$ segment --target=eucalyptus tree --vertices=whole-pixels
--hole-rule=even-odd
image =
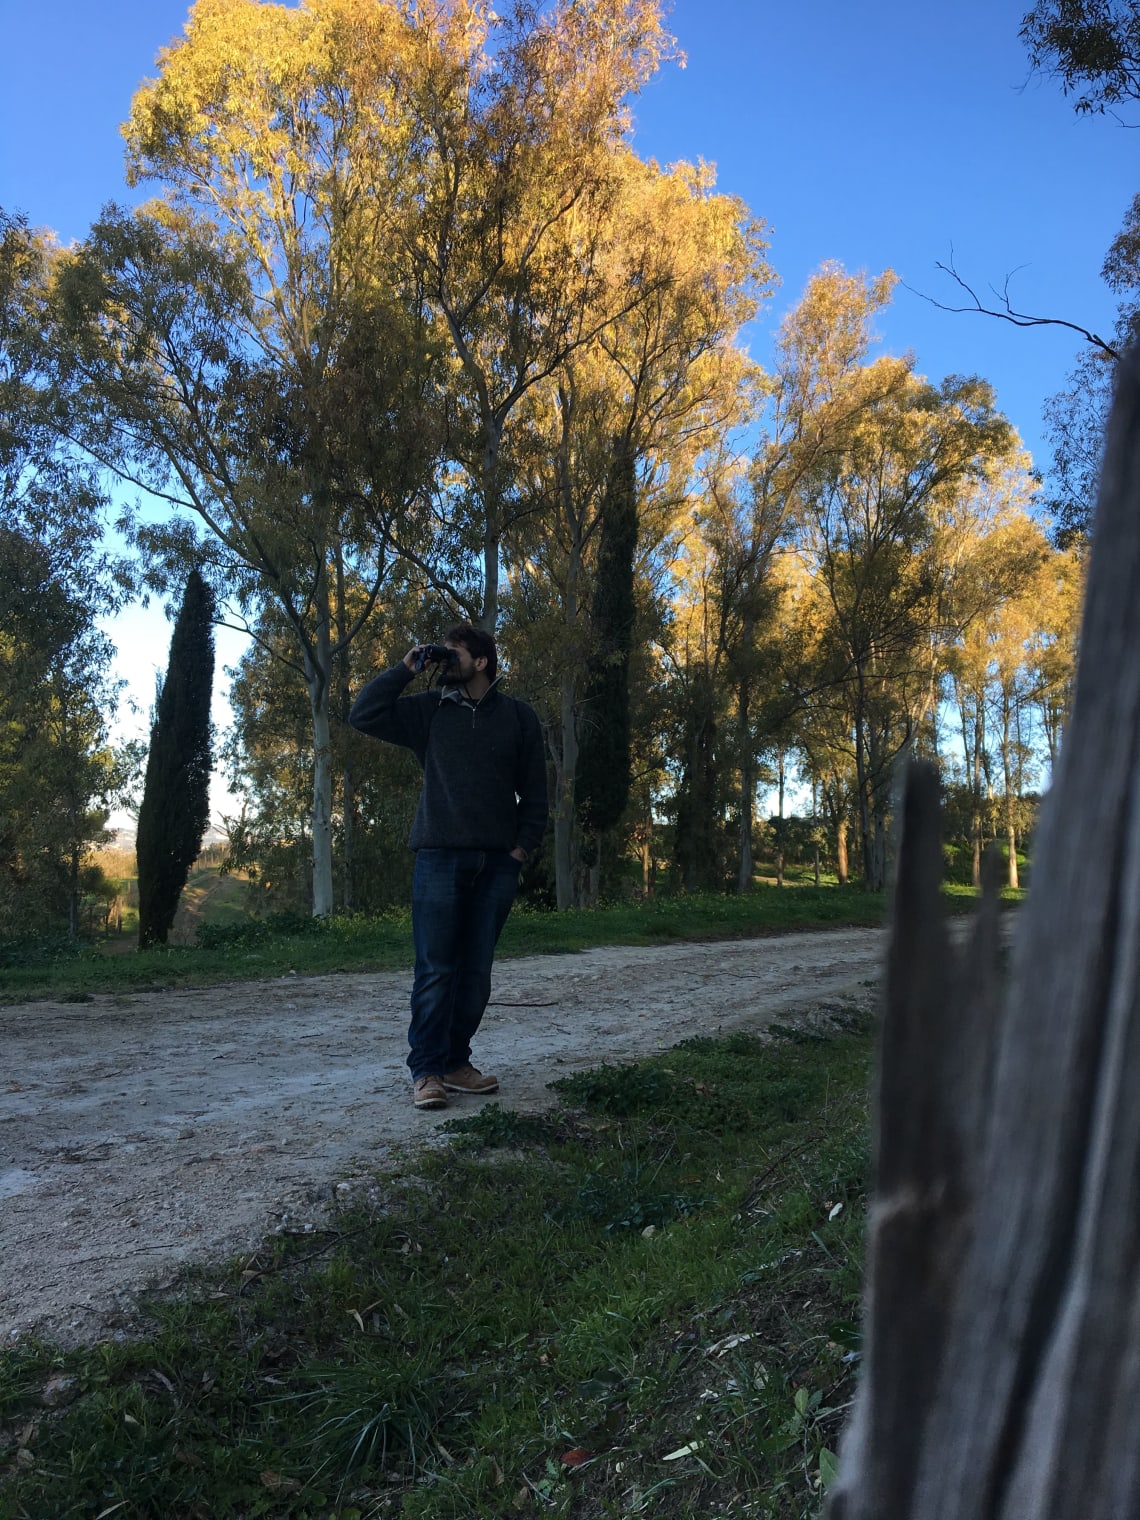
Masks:
[[[603,529],[615,467],[632,472],[636,524],[635,579],[646,595],[665,595],[671,541],[693,499],[701,456],[722,448],[724,435],[747,418],[755,371],[737,344],[737,335],[772,286],[763,227],[736,198],[717,192],[710,172],[681,164],[664,171],[626,155],[619,198],[610,212],[599,269],[603,282],[600,309],[613,309],[628,291],[637,298],[531,394],[521,411],[515,446],[524,466],[520,496],[532,513],[517,528],[507,565],[530,603],[544,598],[536,579],[553,589],[543,606],[553,625],[544,636],[562,655],[551,671],[546,726],[554,767],[554,839],[558,902],[569,906],[575,869],[575,794],[585,674],[615,652],[602,649],[608,635],[592,626]]]
[[[753,873],[752,839],[761,754],[766,745],[758,736],[757,713],[765,703],[774,668],[769,653],[780,590],[771,572],[783,519],[772,498],[753,493],[744,463],[723,450],[703,471],[703,489],[690,521],[691,542],[678,563],[671,635],[665,643],[681,678],[680,692],[690,694],[695,711],[683,721],[685,759],[676,794],[677,814],[675,845],[679,860],[714,857],[694,841],[724,833],[723,803],[729,797],[730,775],[739,778],[735,798],[739,840],[735,872],[738,891],[750,890]],[[784,726],[782,718],[761,723],[769,738]],[[698,779],[723,773],[723,786],[713,787]],[[702,636],[677,639],[676,634],[699,627]],[[716,882],[700,880],[699,885],[723,886],[719,864]],[[708,696],[715,686],[721,701],[712,705]],[[706,818],[703,808],[720,810]]]
[[[32,230],[23,215],[0,208],[0,507],[6,527],[17,527],[50,546],[57,570],[67,569],[77,589],[102,601],[112,594],[108,562],[98,551],[106,499],[91,463],[70,446],[61,429],[64,399],[59,380],[50,298],[51,278],[61,252],[50,236]]]
[[[61,574],[51,546],[6,523],[0,526],[0,937],[39,937],[64,930],[73,941],[78,937],[84,860],[91,845],[104,841],[109,812],[129,780],[130,756],[109,744],[109,726],[121,685],[110,674],[113,647],[96,625],[92,608]]]
[[[592,617],[596,647],[585,690],[575,795],[576,809],[587,831],[596,837],[617,825],[625,809],[630,789],[629,672],[635,617],[634,575],[638,533],[635,462],[630,451],[618,445],[611,466],[602,512]]]
[[[126,130],[132,174],[164,186],[163,201],[130,218],[110,214],[96,230],[70,286],[90,334],[85,374],[104,404],[102,452],[183,517],[141,532],[142,542],[177,567],[204,548],[186,528],[187,512],[206,528],[218,577],[251,628],[264,597],[278,598],[292,626],[314,719],[314,910],[331,907],[328,693],[335,656],[363,625],[337,623],[334,584],[339,553],[377,593],[393,551],[415,562],[454,605],[495,626],[501,550],[514,522],[519,459],[503,446],[509,422],[529,392],[651,294],[651,280],[607,280],[604,268],[626,161],[627,102],[669,51],[656,0],[571,0],[542,12],[520,2],[499,18],[483,0],[443,0],[413,7],[393,0],[315,0],[297,9],[230,0],[194,8],[183,40],[160,56],[158,78],[138,92]],[[467,583],[463,562],[473,556],[482,567],[478,592]],[[441,448],[453,468],[439,477],[430,470]]]
[[[945,556],[943,526],[971,495],[1017,454],[1016,435],[994,407],[992,390],[981,380],[952,377],[936,387],[914,375],[908,360],[879,359],[850,381],[860,403],[826,450],[805,493],[800,545],[826,593],[830,656],[841,660],[853,734],[865,886],[881,890],[886,874],[886,827],[894,762],[913,742],[916,710],[905,694],[917,677],[924,694],[931,690],[926,653],[954,568]]]
[[[1074,97],[1075,110],[1082,114],[1111,112],[1126,102],[1140,101],[1140,14],[1133,0],[1040,0],[1023,16],[1019,35],[1027,46],[1032,67],[1058,80],[1065,94]]]
[[[1024,515],[1033,491],[1032,475],[1011,428],[994,412],[992,393],[978,381],[951,380],[932,388],[913,374],[909,360],[870,359],[875,315],[888,303],[896,279],[889,271],[872,280],[829,263],[819,271],[779,331],[763,439],[753,464],[753,489],[784,521],[786,545],[799,554],[817,585],[800,588],[792,622],[800,634],[783,639],[784,712],[770,706],[768,721],[784,722],[796,707],[797,747],[832,799],[852,793],[858,798],[865,874],[880,877],[890,778],[898,747],[913,748],[932,721],[948,655],[963,632],[1019,590],[1034,571],[1042,547],[1037,540],[1022,553],[996,552],[1010,523]],[[844,811],[835,801],[834,822],[843,828]]]
[[[161,197],[131,215],[109,208],[62,275],[60,298],[78,345],[77,382],[90,411],[84,441],[96,456],[149,493],[160,514],[136,525],[159,582],[184,574],[188,560],[203,564],[239,624],[252,632],[269,602],[279,607],[293,636],[289,656],[308,692],[313,738],[313,913],[332,910],[330,695],[337,658],[364,628],[385,583],[397,541],[416,538],[418,502],[432,470],[437,435],[430,320],[393,228],[410,131],[394,100],[394,59],[408,39],[405,18],[394,6],[318,0],[302,7],[199,0],[180,40],[160,54],[158,76],[139,89],[125,130],[131,179],[158,185]],[[340,594],[347,573],[366,590],[350,615]]]
[[[996,790],[993,777],[1000,769],[1006,831],[1010,852],[1010,885],[1016,885],[1017,794],[1028,751],[1018,738],[1024,716],[1027,727],[1031,686],[1030,655],[1035,629],[1039,626],[1038,597],[1046,565],[1058,552],[1049,549],[1042,527],[1012,501],[993,520],[981,526],[957,570],[957,599],[965,611],[952,646],[942,652],[941,671],[948,683],[959,721],[966,795],[970,808],[970,836],[973,882],[980,887],[985,818]]]
[[[721,767],[731,764],[739,779],[737,889],[746,891],[752,880],[752,838],[758,770],[763,753],[785,750],[798,726],[810,693],[831,678],[826,670],[806,668],[799,616],[811,601],[789,601],[790,583],[780,557],[799,520],[802,490],[837,435],[863,403],[849,382],[863,367],[872,339],[870,322],[889,299],[895,277],[888,272],[871,281],[828,262],[810,279],[801,299],[779,325],[772,368],[754,385],[757,445],[747,468],[724,445],[705,463],[701,506],[693,521],[713,564],[702,593],[715,608],[715,680],[731,687],[733,712],[694,725],[691,741],[718,747]],[[686,807],[683,828],[707,832],[719,826]],[[715,764],[711,753],[700,765],[691,757],[686,770],[693,775]],[[709,806],[718,805],[713,788],[700,791]],[[698,682],[692,688],[696,699],[703,701],[704,686]],[[733,738],[724,727],[731,719]]]
[[[1090,534],[1099,480],[1101,454],[1119,355],[1140,329],[1140,196],[1134,198],[1102,266],[1102,277],[1119,299],[1115,332],[1109,341],[1078,327],[1091,341],[1082,351],[1064,389],[1049,398],[1045,410],[1046,430],[1054,451],[1049,487],[1056,542],[1061,546],[1081,545]],[[1108,114],[1115,116],[1140,102],[1140,11],[1132,0],[1039,0],[1022,17],[1020,32],[1033,69],[1057,81],[1079,115]]]
[[[1085,590],[1086,558],[1071,547],[1045,559],[1030,591],[1035,617],[1028,644],[1032,701],[1044,736],[1050,771],[1055,768],[1071,706],[1078,650],[1078,633]]]
[[[465,488],[455,494],[465,547],[482,562],[481,605],[467,609],[492,630],[499,612],[501,557],[531,505],[517,491],[526,443],[511,447],[510,432],[525,399],[652,295],[663,275],[641,270],[637,279],[620,285],[607,275],[616,208],[628,175],[628,99],[646,83],[672,48],[656,0],[562,0],[546,9],[515,0],[498,15],[487,0],[432,0],[418,7],[401,77],[420,149],[411,161],[416,214],[404,224],[411,256],[448,345],[453,368],[448,411],[448,449]]]
[[[122,570],[100,546],[106,501],[96,469],[65,440],[67,406],[58,371],[59,341],[50,316],[50,285],[61,252],[49,237],[32,231],[23,217],[0,210],[0,933],[41,933],[54,922],[65,923],[72,938],[78,934],[81,875],[86,850],[101,837],[111,804],[125,779],[129,759],[109,747],[108,729],[119,689],[109,675],[112,646],[96,625],[99,614],[113,610],[122,595]]]
[[[1054,540],[1062,547],[1083,545],[1089,538],[1100,475],[1101,457],[1119,355],[1140,331],[1140,195],[1133,197],[1121,227],[1108,249],[1100,275],[1119,301],[1113,343],[1091,342],[1080,354],[1064,389],[1048,398],[1043,418],[1054,453],[1049,480],[1049,506],[1054,522]]]
[[[220,752],[233,791],[243,798],[240,815],[226,820],[231,864],[248,872],[252,897],[266,906],[297,908],[311,896],[311,719],[305,694],[288,664],[292,634],[280,609],[271,603],[258,621],[257,634],[234,668],[230,696],[233,718]],[[412,858],[406,844],[422,779],[409,751],[374,744],[344,721],[332,723],[331,746],[335,770],[354,779],[351,790],[344,789],[333,819],[333,866],[338,898],[345,911],[376,910],[408,899]],[[376,671],[391,663],[392,650],[404,650],[429,631],[447,627],[455,615],[399,562],[367,624],[341,655],[334,709]],[[364,601],[368,588],[347,580],[343,600],[350,615]]]

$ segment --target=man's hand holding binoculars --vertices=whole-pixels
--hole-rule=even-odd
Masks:
[[[438,665],[445,666],[458,664],[459,657],[456,651],[445,646],[429,644],[414,647],[403,657],[403,662],[408,669],[415,673],[422,672],[428,665]]]

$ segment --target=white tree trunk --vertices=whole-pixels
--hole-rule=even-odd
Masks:
[[[752,832],[754,824],[756,781],[756,766],[753,752],[750,713],[750,680],[744,675],[738,683],[738,741],[740,748],[740,856],[737,883],[737,893],[744,894],[752,890],[754,865],[752,849]],[[742,643],[746,649],[750,647],[753,631],[752,618],[745,615]]]
[[[332,804],[333,786],[333,759],[330,728],[330,699],[332,679],[331,636],[327,581],[322,575],[317,588],[318,621],[314,647],[305,656],[304,671],[309,694],[313,726],[312,893],[312,912],[314,917],[328,917],[333,910]]]
[[[482,417],[486,440],[480,463],[481,469],[479,486],[483,512],[483,553],[484,593],[480,622],[483,629],[495,636],[499,606],[501,512],[499,472],[499,456],[502,432],[502,421],[489,412]]]

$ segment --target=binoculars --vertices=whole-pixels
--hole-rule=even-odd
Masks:
[[[444,646],[429,644],[417,649],[414,656],[413,667],[416,672],[420,672],[429,664],[445,665],[458,663],[458,654],[453,650]]]

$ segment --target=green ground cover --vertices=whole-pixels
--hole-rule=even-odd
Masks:
[[[320,1236],[270,1241],[256,1257],[199,1272],[148,1308],[141,1337],[67,1353],[25,1344],[0,1356],[0,1514],[7,1520],[301,1520],[553,1516],[574,1520],[743,1516],[773,1520],[817,1515],[857,1368],[860,1249],[867,1171],[867,1093],[872,1041],[869,993],[773,1038],[694,1039],[637,1066],[601,1068],[556,1082],[562,1106],[545,1114],[520,1114],[492,1103],[449,1125],[442,1143],[385,1175]]]
[[[83,999],[98,992],[131,991],[298,974],[402,969],[411,966],[410,915],[405,909],[376,918],[334,918],[321,922],[296,914],[202,924],[195,946],[174,945],[116,954],[101,943],[75,952],[64,944],[12,947],[0,955],[0,1002],[30,998]],[[505,927],[499,956],[572,952],[595,945],[638,944],[747,937],[801,930],[882,923],[885,897],[853,888],[760,885],[748,896],[692,895],[610,905],[591,910],[550,913],[515,910]],[[946,887],[947,904],[954,911],[968,910],[977,898],[972,888]],[[1007,900],[1017,902],[1022,894],[1006,893]]]

